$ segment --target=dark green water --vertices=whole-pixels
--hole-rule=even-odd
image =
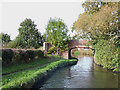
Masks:
[[[97,66],[97,65],[93,63],[93,58],[91,57],[83,56],[85,57],[80,57],[78,58],[79,60],[77,64],[69,67],[63,68],[58,70],[43,84],[42,88],[118,88],[118,74],[116,73],[114,73],[109,70],[103,69],[103,67]]]

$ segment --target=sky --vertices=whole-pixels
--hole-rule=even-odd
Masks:
[[[56,2],[53,0],[50,2],[49,2],[46,0],[43,3],[43,0],[40,1],[42,2],[35,1],[37,0],[31,1],[33,0],[27,1],[29,0],[24,0],[24,3],[23,0],[16,2],[14,1],[16,0],[12,0],[8,2],[8,0],[6,0],[0,3],[0,10],[2,14],[0,14],[0,20],[1,18],[0,25],[1,25],[0,30],[2,30],[1,32],[9,34],[12,40],[19,34],[18,29],[20,27],[20,23],[26,19],[24,18],[29,18],[33,20],[37,26],[38,30],[40,31],[42,35],[44,34],[46,30],[45,29],[49,19],[51,18],[49,17],[55,18],[53,17],[61,18],[68,27],[69,30],[71,30],[73,24],[78,18],[79,14],[84,12],[84,9],[82,7],[83,0],[81,2],[75,1],[74,2],[70,0],[64,1],[63,0],[61,1]],[[70,32],[69,33],[69,34],[74,35],[74,33]]]

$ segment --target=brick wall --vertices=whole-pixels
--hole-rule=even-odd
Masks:
[[[70,40],[69,42],[69,46],[80,45],[84,45],[88,43],[88,41],[86,40]]]

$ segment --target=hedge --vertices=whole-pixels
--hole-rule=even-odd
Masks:
[[[13,50],[9,49],[2,49],[2,59],[3,63],[8,63],[12,62],[13,54],[14,56]]]
[[[18,49],[0,49],[1,52],[2,50],[2,63],[5,64],[18,63],[22,62],[29,63],[29,61],[31,61],[35,59],[35,58],[39,58],[44,56],[44,55],[43,51],[39,50],[32,50]]]
[[[119,67],[120,63],[119,56],[120,47],[117,47],[112,41],[104,40],[100,40],[97,44],[93,46],[95,48],[96,58],[96,63],[99,65],[101,65],[105,68],[112,69],[113,71],[120,72],[120,68]]]

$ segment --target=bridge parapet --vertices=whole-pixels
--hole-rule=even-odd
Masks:
[[[70,40],[69,42],[69,46],[78,45],[86,45],[88,42],[88,40]]]
[[[84,46],[88,43],[88,40],[70,40],[68,45],[70,50],[70,48],[78,48],[80,48],[78,47],[83,48],[88,46]],[[90,48],[91,48],[91,47],[90,46]]]
[[[72,45],[74,46],[69,46],[69,49],[80,48],[85,48],[92,49],[92,46],[79,45]]]

